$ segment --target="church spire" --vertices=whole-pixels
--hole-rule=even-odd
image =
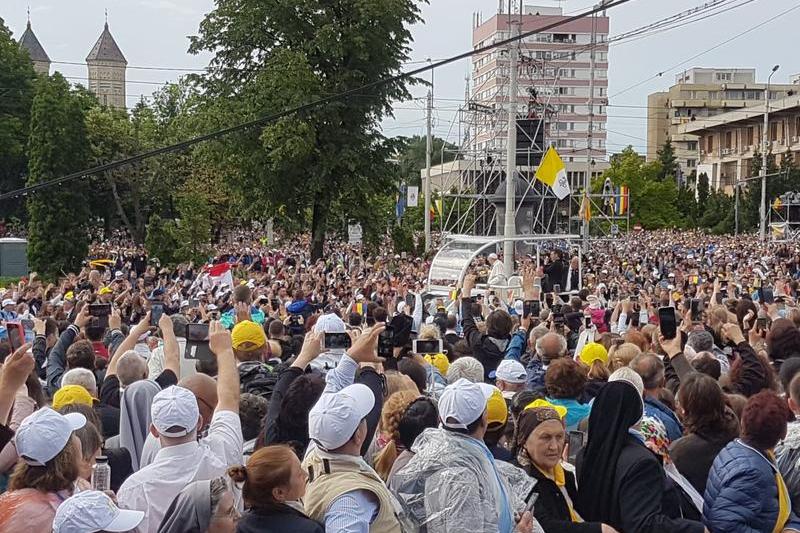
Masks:
[[[51,62],[47,54],[32,29],[30,17],[30,8],[28,8],[28,19],[26,29],[21,38],[19,44],[22,48],[26,49],[28,53],[36,71],[45,74],[49,74],[49,69]]]

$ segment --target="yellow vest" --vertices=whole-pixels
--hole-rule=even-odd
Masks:
[[[379,511],[374,521],[370,526],[370,532],[381,533],[401,533],[401,526],[395,510],[394,500],[385,484],[371,468],[352,459],[322,452],[315,448],[310,451],[303,462],[303,468],[309,473],[309,481],[303,501],[306,514],[321,523],[325,523],[325,515],[331,503],[342,494],[355,490],[366,490],[374,494],[379,503]]]

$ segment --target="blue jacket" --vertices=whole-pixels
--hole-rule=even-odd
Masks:
[[[703,516],[705,524],[712,533],[771,533],[775,526],[779,509],[775,467],[764,455],[736,439],[723,448],[714,461],[708,479],[704,496]],[[784,528],[800,529],[800,520],[792,510]]]
[[[667,436],[672,443],[683,436],[683,428],[674,412],[661,402],[656,399],[649,397],[645,397],[644,404],[644,415],[655,418],[663,423],[667,432]]]

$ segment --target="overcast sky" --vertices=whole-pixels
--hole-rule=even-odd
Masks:
[[[787,83],[790,75],[800,72],[800,63],[796,59],[796,31],[800,24],[800,9],[795,10],[727,44],[723,42],[799,4],[797,0],[751,0],[747,5],[719,16],[633,42],[612,46],[609,53],[609,131],[608,150],[612,153],[631,143],[643,154],[646,150],[646,100],[649,93],[667,88],[674,83],[674,74],[694,66],[755,68],[760,82],[775,63],[782,67],[772,80]],[[132,105],[142,95],[149,95],[161,83],[174,80],[183,73],[178,70],[137,69],[133,67],[203,68],[209,56],[192,56],[187,53],[189,35],[195,34],[203,15],[214,6],[211,0],[2,0],[0,15],[18,38],[24,30],[28,4],[35,33],[53,61],[80,63],[76,65],[54,63],[53,67],[75,82],[86,83],[85,58],[103,28],[104,9],[108,8],[110,28],[128,61],[128,105]],[[430,4],[422,7],[425,23],[414,27],[413,60],[439,59],[468,50],[471,46],[471,21],[473,12],[482,11],[485,20],[497,11],[497,0],[430,0]],[[458,127],[454,120],[458,102],[447,100],[463,98],[468,64],[466,60],[435,71],[436,105],[434,133],[456,143]],[[706,0],[634,0],[609,12],[612,36],[701,4]],[[396,120],[387,120],[383,127],[388,136],[423,134],[425,127],[424,101],[417,100],[396,104]],[[592,0],[566,0],[561,3],[566,13],[579,12],[592,4]],[[525,4],[557,6],[556,0],[532,0]],[[648,79],[645,83],[616,96],[620,92]],[[692,57],[718,45],[722,45],[696,58]],[[418,89],[414,95],[423,97],[426,89]],[[661,72],[663,76],[649,79]]]

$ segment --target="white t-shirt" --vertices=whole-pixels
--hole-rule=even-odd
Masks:
[[[156,531],[170,505],[179,492],[189,483],[199,480],[209,480],[224,475],[228,467],[242,464],[243,456],[243,439],[240,420],[238,414],[232,411],[216,411],[210,424],[208,436],[199,442],[192,442],[160,449],[150,464],[131,475],[120,488],[117,494],[118,503],[121,508],[145,511],[145,519],[136,531],[143,533]]]

